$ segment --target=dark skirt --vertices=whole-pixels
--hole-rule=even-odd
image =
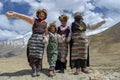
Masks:
[[[56,63],[55,70],[59,70],[66,69],[67,60],[66,62],[62,62],[59,60],[57,60]]]
[[[29,62],[29,64],[31,67],[32,68],[36,67],[37,68],[40,70],[42,70],[42,59],[37,58],[33,56],[29,56],[28,60]]]
[[[58,46],[58,59],[62,62],[66,62],[68,53],[68,43],[66,42],[62,42],[64,43],[59,43]]]

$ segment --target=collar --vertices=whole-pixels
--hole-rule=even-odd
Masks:
[[[38,19],[39,22],[43,22],[45,20],[43,19]]]
[[[60,27],[61,31],[63,31],[67,29],[67,26],[66,25],[64,26],[61,25]]]

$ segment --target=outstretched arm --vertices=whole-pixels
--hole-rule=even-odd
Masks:
[[[15,12],[9,11],[10,12],[6,12],[6,16],[9,18],[17,18],[25,21],[33,25],[35,20],[33,20],[35,19],[26,15]]]
[[[106,21],[103,20],[103,21],[97,23],[93,25],[88,25],[87,28],[91,30],[93,30],[103,25],[103,23],[104,25]]]

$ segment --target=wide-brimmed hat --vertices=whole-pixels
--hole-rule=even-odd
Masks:
[[[59,20],[62,21],[68,22],[66,21],[70,18],[69,17],[65,15],[61,15],[60,17],[59,15]]]
[[[48,18],[47,17],[47,10],[45,9],[38,9],[36,13],[37,18],[39,14],[39,13],[43,12],[45,14],[45,18],[44,19]]]

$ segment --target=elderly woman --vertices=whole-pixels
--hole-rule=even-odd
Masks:
[[[58,43],[58,58],[56,64],[56,70],[59,70],[60,73],[64,73],[64,69],[66,69],[67,59],[66,60],[68,53],[68,44],[69,40],[68,42],[70,30],[69,26],[67,26],[68,16],[64,15],[60,15],[62,16],[59,16],[59,21],[60,19],[61,24],[58,28],[58,34],[62,36],[63,36],[62,42],[60,43]]]
[[[71,34],[70,49],[70,67],[72,68],[76,68],[76,70],[74,74],[76,75],[79,74],[80,70],[81,71],[85,73],[88,73],[88,70],[86,69],[87,65],[88,53],[89,48],[88,45],[89,47],[88,41],[85,35],[85,31],[88,29],[94,29],[100,26],[106,22],[104,21],[102,21],[92,26],[89,25],[88,27],[83,21],[83,18],[81,13],[80,12],[76,12],[74,15],[74,21],[71,26]]]
[[[37,18],[33,18],[29,16],[15,12],[10,12],[12,11],[7,12],[6,15],[8,18],[14,18],[21,19],[31,24],[32,26],[33,24],[32,30],[32,34],[28,42],[27,49],[27,56],[30,67],[31,65],[32,71],[32,75],[33,77],[41,75],[40,74],[40,72],[42,68],[42,62],[44,50],[43,35],[46,31],[47,29],[47,23],[44,21],[47,17],[47,13],[45,9],[40,9],[38,10],[37,10],[36,14]]]

